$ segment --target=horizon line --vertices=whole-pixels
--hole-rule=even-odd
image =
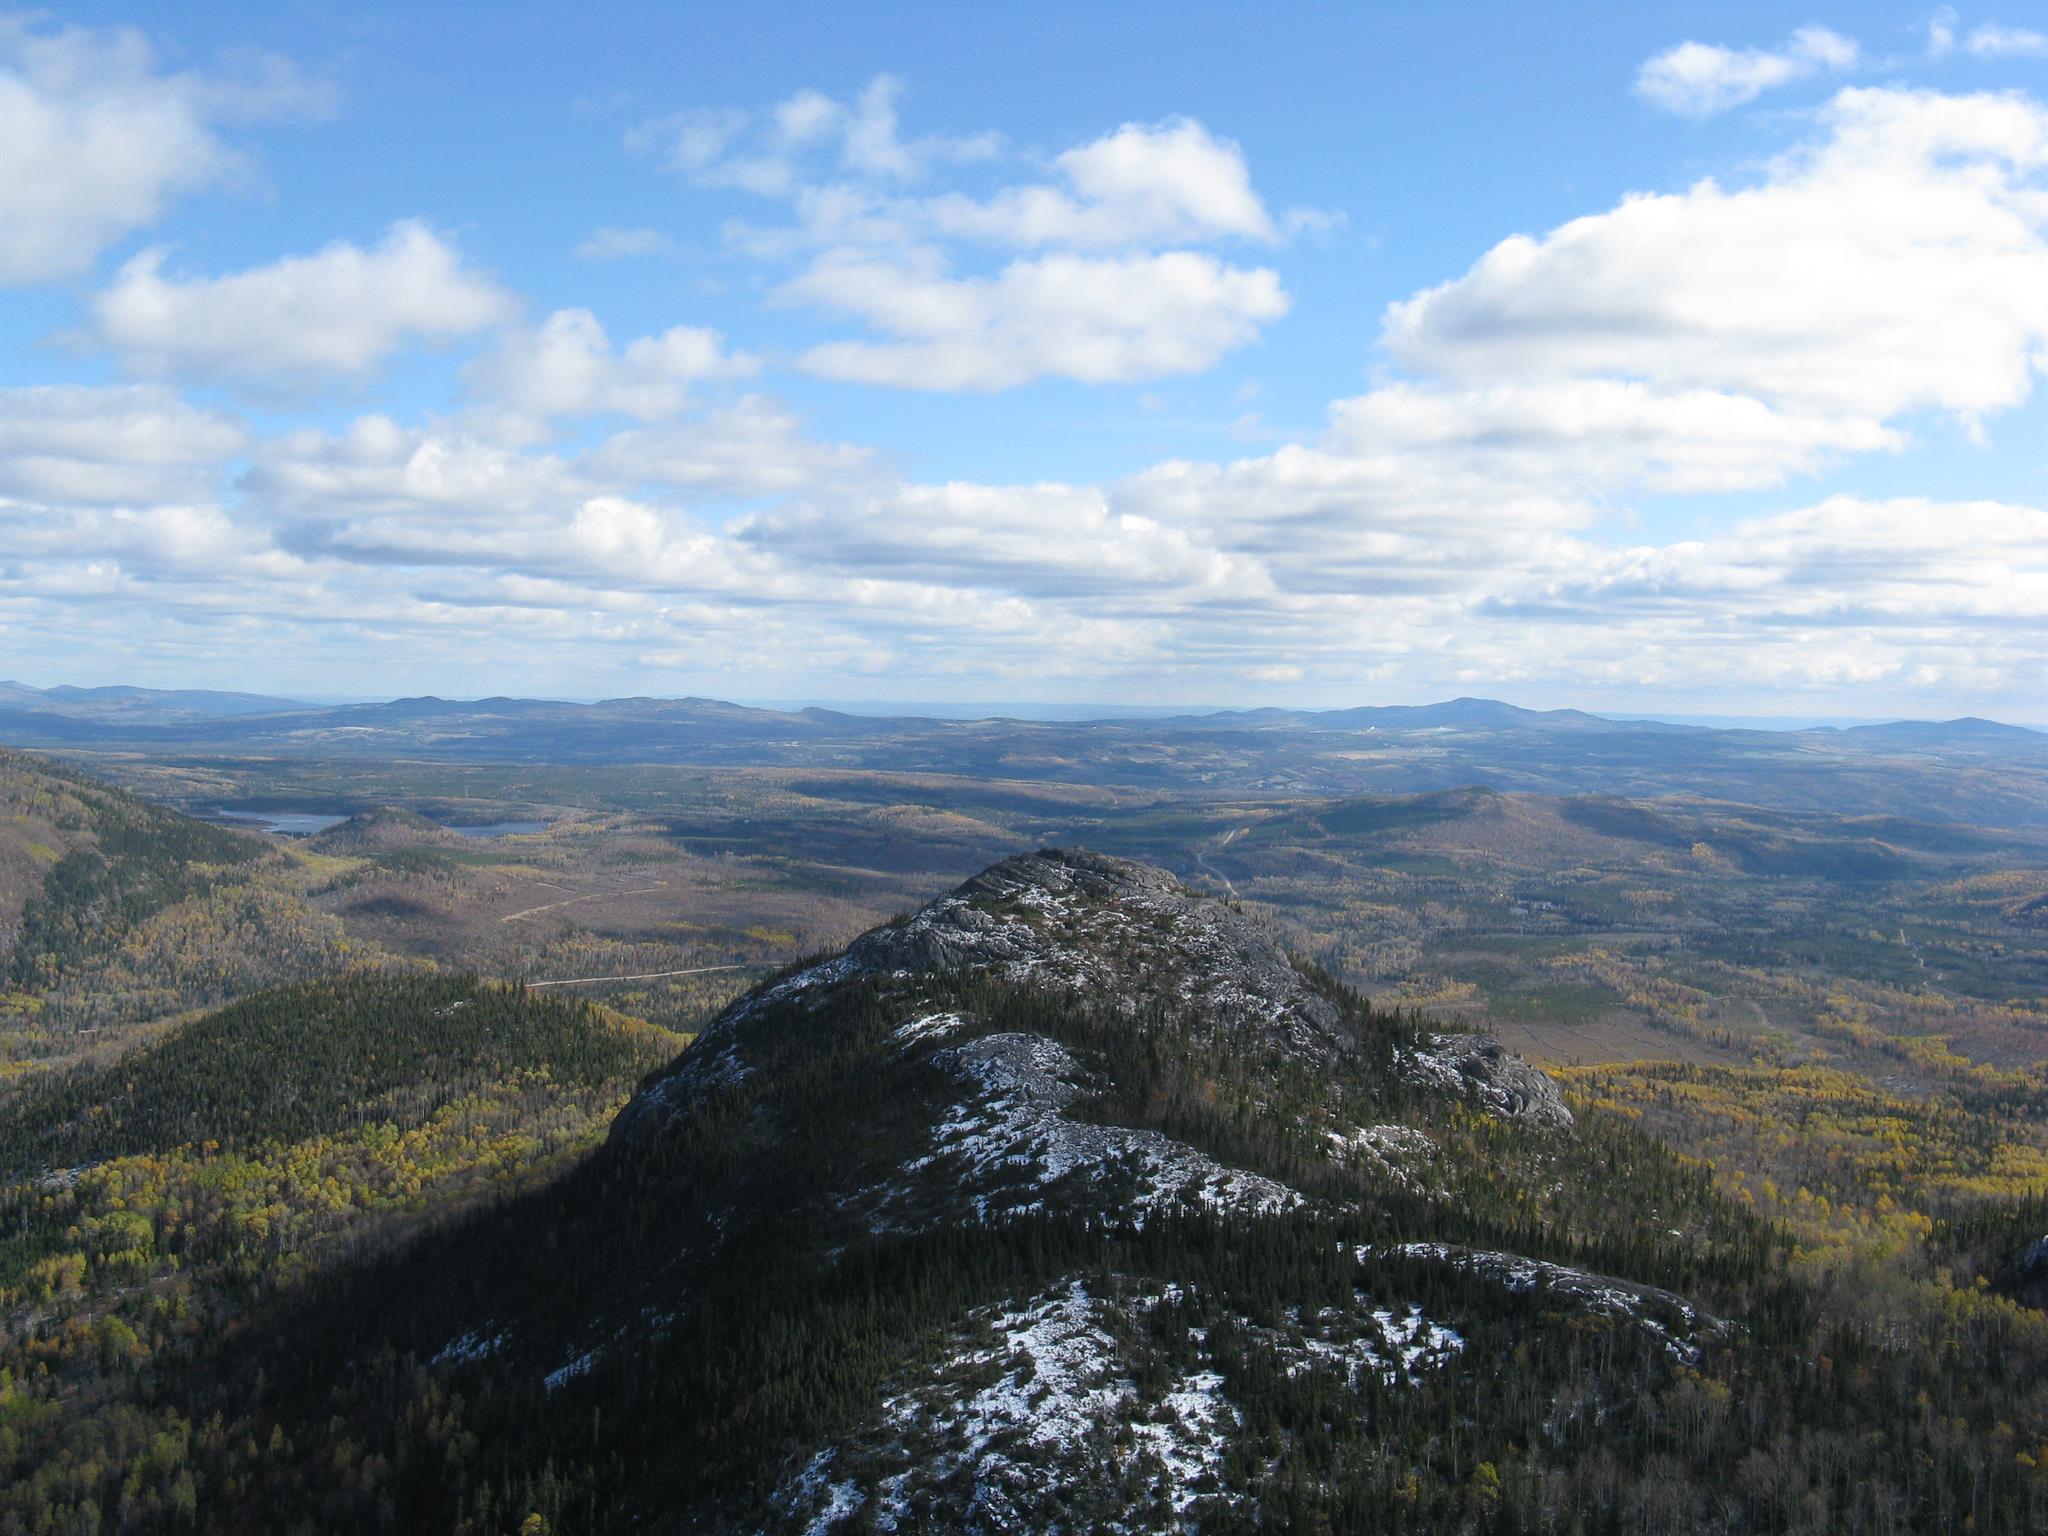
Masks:
[[[318,709],[371,706],[424,698],[451,704],[478,703],[493,699],[587,707],[633,699],[667,702],[700,701],[763,711],[796,713],[811,709],[876,718],[948,720],[1014,720],[1036,723],[1083,723],[1108,720],[1158,720],[1255,713],[1324,714],[1371,709],[1430,709],[1463,702],[1498,705],[1532,714],[1580,714],[1614,723],[1663,723],[1712,730],[1816,730],[1902,724],[1942,725],[1975,720],[2048,734],[2048,715],[2025,720],[1968,713],[1950,716],[1873,715],[1589,708],[1581,705],[1529,706],[1484,694],[1461,694],[1415,702],[1311,704],[1137,704],[1108,701],[1075,702],[987,699],[896,700],[881,698],[727,696],[699,693],[627,693],[594,695],[493,693],[465,694],[284,694],[249,688],[175,687],[124,683],[40,685],[0,678],[0,689],[15,688],[46,695],[63,691],[206,695],[266,700]]]

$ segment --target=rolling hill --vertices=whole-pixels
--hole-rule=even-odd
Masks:
[[[475,764],[746,766],[925,773],[1216,794],[1413,794],[1479,782],[1504,791],[1632,796],[1697,795],[1793,810],[1921,816],[1936,807],[1944,818],[1990,825],[2048,826],[2048,732],[1972,720],[1772,732],[1610,719],[1571,710],[1532,711],[1485,699],[1323,711],[1271,710],[1092,721],[867,717],[823,709],[761,710],[708,699],[621,698],[587,704],[497,697],[468,701],[421,697],[379,703],[244,714],[75,714],[0,705],[0,742],[74,753],[133,753],[206,762],[263,756],[356,763],[379,759]]]

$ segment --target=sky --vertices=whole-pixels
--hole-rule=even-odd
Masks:
[[[347,696],[526,694],[1207,706],[1405,704],[1471,693],[1533,706],[1692,714],[2048,718],[2048,19],[2039,8],[1730,5],[333,5],[281,1],[0,12],[0,677]]]

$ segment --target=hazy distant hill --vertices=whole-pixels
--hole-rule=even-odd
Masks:
[[[1944,722],[1906,721],[1850,727],[1839,732],[1843,738],[1943,748],[1971,744],[1987,750],[2008,750],[2021,754],[2041,753],[2048,735],[2036,730],[1975,717],[1964,717]]]
[[[0,741],[79,753],[112,751],[193,758],[259,755],[318,759],[855,769],[1230,794],[1403,795],[1480,782],[1500,790],[1632,796],[1699,795],[1784,809],[1912,816],[1998,825],[2048,825],[2048,733],[1976,719],[1776,732],[1607,719],[1572,710],[1530,711],[1487,699],[1316,712],[1275,710],[1070,722],[857,716],[824,709],[766,710],[706,699],[619,698],[590,704],[505,698],[464,701],[427,697],[273,713],[63,712],[0,706]]]
[[[276,713],[306,707],[294,700],[264,695],[203,690],[160,690],[127,686],[85,688],[63,685],[41,690],[14,681],[0,681],[0,710],[46,713],[64,718],[119,724],[146,724]]]

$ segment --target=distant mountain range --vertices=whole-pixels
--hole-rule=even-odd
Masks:
[[[119,685],[88,688],[62,685],[43,690],[14,681],[0,681],[0,711],[24,711],[46,713],[69,719],[148,722],[218,718],[296,710],[308,707],[297,701],[276,696],[204,690],[161,690]]]
[[[583,721],[595,727],[624,720],[705,723],[776,728],[771,722],[864,735],[917,723],[950,727],[1012,723],[1041,728],[1298,729],[1405,732],[1458,728],[1601,732],[1611,734],[1748,730],[1744,728],[1648,718],[1615,718],[1574,709],[1532,710],[1486,698],[1462,697],[1429,705],[1367,706],[1322,710],[1267,708],[1183,712],[1114,710],[1092,717],[1052,718],[1043,710],[1007,715],[999,705],[985,715],[957,705],[927,715],[906,704],[899,712],[849,711],[820,706],[791,709],[751,706],[692,696],[673,698],[634,696],[587,702],[496,696],[463,701],[429,695],[366,703],[316,704],[275,695],[207,690],[162,690],[131,686],[37,688],[14,681],[0,681],[0,715],[11,742],[38,725],[13,718],[24,713],[111,725],[190,725],[199,721],[243,720],[242,732],[264,734],[266,726],[245,717],[294,716],[270,728],[300,732],[324,719],[346,727],[435,719]],[[2048,732],[1974,717],[1942,721],[1905,720],[1844,726],[1814,725],[1785,734],[1820,734],[1943,745],[1965,741],[2006,743],[2023,750],[2048,747]]]
[[[1253,709],[1154,718],[1063,721],[858,715],[824,708],[760,709],[707,698],[620,698],[588,703],[497,697],[468,701],[426,697],[324,707],[257,695],[125,688],[40,690],[0,683],[0,744],[77,753],[120,752],[176,759],[258,755],[282,758],[851,770],[1096,784],[1222,794],[1407,794],[1476,783],[1538,793],[1694,794],[1760,805],[2008,825],[2048,825],[2048,733],[1976,718],[1797,730],[1757,730],[1607,718],[1576,710],[1533,711],[1490,699],[1461,698],[1430,705],[1325,710]]]

